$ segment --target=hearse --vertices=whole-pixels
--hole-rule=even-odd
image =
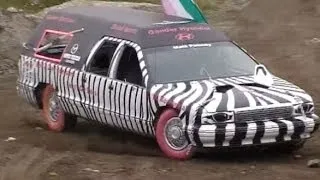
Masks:
[[[78,117],[123,130],[155,138],[160,148],[167,157],[182,160],[189,159],[200,148],[243,147],[248,146],[276,144],[291,150],[300,149],[305,142],[319,127],[318,117],[315,113],[312,97],[296,85],[272,74],[243,48],[229,38],[223,33],[205,23],[194,22],[188,19],[152,12],[127,8],[107,7],[79,6],[50,11],[36,28],[28,41],[24,43],[19,62],[19,76],[17,82],[17,93],[26,101],[42,111],[43,117],[50,130],[60,132],[75,127]]]

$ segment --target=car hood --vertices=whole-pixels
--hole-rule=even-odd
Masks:
[[[155,85],[151,89],[151,95],[154,101],[153,107],[155,108],[161,106],[171,105],[172,106],[190,110],[201,106],[208,112],[213,112],[232,111],[238,109],[268,106],[272,106],[286,104],[297,104],[303,102],[312,102],[312,97],[302,89],[295,85],[285,80],[275,76],[273,76],[274,84],[270,87],[266,87],[262,85],[255,83],[253,76],[240,76],[242,77],[218,78],[220,79],[172,83]]]

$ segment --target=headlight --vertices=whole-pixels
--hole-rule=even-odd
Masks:
[[[306,103],[302,104],[303,109],[307,115],[310,115],[314,113],[314,104],[312,103]]]
[[[216,112],[212,114],[206,116],[206,118],[211,119],[215,122],[233,122],[234,120],[234,112],[230,112],[232,111],[228,112]]]
[[[294,105],[293,108],[294,106],[293,111],[293,116],[309,115],[307,116],[314,114],[314,104],[312,103],[301,103],[303,104]]]

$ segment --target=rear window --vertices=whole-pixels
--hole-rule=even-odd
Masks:
[[[37,52],[36,50],[35,57],[37,57],[42,58],[50,61],[59,62],[61,61],[63,53],[70,42],[71,42],[73,35],[72,33],[58,31],[50,30],[45,30],[45,31],[41,38],[37,47]]]

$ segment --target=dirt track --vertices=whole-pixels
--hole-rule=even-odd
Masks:
[[[41,122],[39,113],[24,103],[16,96],[15,87],[15,74],[0,75],[0,110],[2,117],[0,121],[0,180],[41,179],[83,179],[175,179],[179,178],[190,179],[274,179],[294,180],[303,179],[320,179],[320,170],[307,168],[306,164],[309,159],[320,158],[320,132],[315,135],[298,154],[302,155],[302,158],[296,159],[291,155],[263,151],[259,152],[213,153],[200,154],[192,160],[187,162],[178,162],[163,158],[155,142],[151,139],[144,139],[130,134],[88,125],[86,122],[81,122],[73,132],[58,134],[39,129],[39,127],[46,128]],[[219,11],[211,21],[224,30],[233,38],[247,49],[260,61],[267,65],[272,72],[297,84],[312,94],[317,105],[317,112],[320,112],[320,85],[317,81],[320,77],[320,42],[316,38],[320,39],[320,0],[256,0],[240,11]],[[10,136],[18,139],[13,142],[4,142]],[[99,170],[101,172],[93,172],[83,169],[88,168]]]

